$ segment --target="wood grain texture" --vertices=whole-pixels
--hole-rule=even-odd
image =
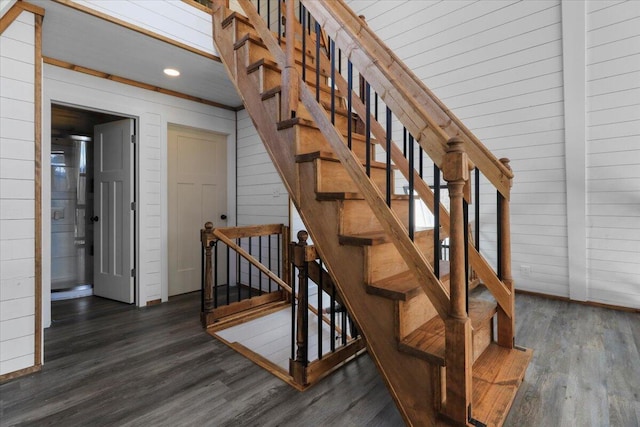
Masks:
[[[0,19],[0,35],[7,29],[22,12],[23,9],[20,7],[20,3],[15,3]]]

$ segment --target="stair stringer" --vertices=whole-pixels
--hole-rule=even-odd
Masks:
[[[217,46],[229,73],[243,99],[248,112],[273,163],[299,212],[304,223],[331,274],[348,310],[365,338],[369,352],[407,425],[426,426],[436,426],[437,406],[441,399],[441,387],[440,368],[420,359],[399,351],[396,335],[396,310],[394,301],[366,293],[364,267],[364,250],[360,247],[340,245],[338,240],[339,208],[337,201],[317,201],[314,187],[315,175],[312,162],[297,164],[295,160],[295,132],[294,128],[277,130],[278,104],[273,102],[270,109],[262,100],[255,81],[246,72],[246,64],[236,63],[231,42],[216,42]],[[225,34],[219,24],[222,20],[214,19],[214,34]],[[230,71],[228,64],[233,64],[235,74]]]
[[[365,338],[369,353],[377,367],[405,421],[408,425],[425,426],[435,425],[437,413],[435,409],[440,400],[440,368],[425,361],[403,353],[399,351],[396,330],[397,317],[395,301],[366,293],[364,270],[364,248],[338,244],[338,217],[339,207],[337,201],[318,201],[311,185],[314,181],[315,173],[311,162],[299,164],[299,176],[301,184],[300,196],[296,204],[302,219],[320,255],[330,272],[350,314],[358,325]]]

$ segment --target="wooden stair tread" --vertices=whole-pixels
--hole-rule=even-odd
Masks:
[[[324,151],[317,151],[309,153],[301,154],[294,156],[297,163],[311,162],[318,159],[327,161],[336,162],[340,162],[332,152]],[[380,169],[385,170],[387,166],[383,163],[374,161],[370,161],[370,165],[372,169]]]
[[[484,423],[488,426],[501,426],[505,421],[533,354],[533,350],[516,348],[512,349],[501,347],[492,342],[483,353],[475,362],[473,366],[473,383],[472,412],[473,418]]]
[[[278,63],[273,58],[260,58],[259,60],[255,61],[247,66],[247,73],[255,72],[260,66],[264,66],[278,72],[282,71]],[[234,50],[238,50],[242,46],[249,41],[267,50],[267,47],[262,40],[257,36],[249,33],[244,36],[234,43]],[[315,66],[309,62],[305,62],[305,67],[308,73],[313,73],[317,70]],[[322,68],[320,71],[320,75],[326,78],[330,77],[330,74],[326,73]],[[295,59],[296,64],[302,66],[302,61],[299,57]],[[321,88],[331,91],[329,87],[322,85]],[[307,81],[307,85],[311,85],[311,82]],[[336,90],[336,94],[340,92]]]
[[[299,117],[295,117],[290,119],[284,120],[277,123],[278,130],[287,129],[297,125],[320,130],[319,129],[315,122],[311,120]],[[356,141],[362,143],[366,143],[366,136],[358,133],[352,132],[352,141]],[[348,137],[347,133],[347,129],[341,129],[341,134],[346,138]],[[371,145],[375,145],[376,141],[371,137],[370,142]]]
[[[441,366],[445,366],[445,327],[444,322],[439,316],[435,316],[400,341],[398,349],[437,364]],[[492,316],[496,313],[496,304],[495,302],[474,298],[470,298],[469,303],[469,315],[474,329],[480,327],[484,321]]]
[[[320,200],[365,200],[363,195],[359,193],[355,192],[336,192],[330,193],[324,192],[326,193],[319,193],[317,198]],[[393,194],[391,197],[392,202],[395,201],[409,201],[409,195],[401,194]]]
[[[283,72],[277,62],[269,58],[260,58],[247,66],[247,73],[249,74],[258,70],[262,66],[278,72]],[[242,45],[242,44],[248,40],[245,36],[237,42],[238,46],[236,49]],[[306,63],[306,69],[312,71],[316,71],[314,66]],[[331,88],[325,85],[321,85],[321,90],[330,92]],[[316,87],[309,81],[305,82],[311,86]],[[296,60],[297,65],[302,65],[301,61]],[[330,77],[328,76],[321,72],[321,75],[325,77]],[[341,109],[344,113],[346,115],[346,109]],[[251,38],[253,42],[257,43],[254,38]],[[336,95],[340,92],[336,90]]]
[[[339,235],[339,242],[344,245],[363,246],[371,246],[391,242],[391,238],[383,231],[377,231],[373,232],[369,232],[360,234],[344,235]],[[432,232],[433,228],[426,228],[420,229],[416,228],[415,234]]]
[[[399,342],[398,346],[401,351],[411,354],[417,357],[422,358],[441,366],[445,366],[445,332],[444,323],[440,317],[436,316],[418,328]]]
[[[223,29],[229,26],[234,20],[238,20],[241,21],[247,25],[253,27],[253,25],[247,17],[243,15],[236,11],[232,11],[222,22],[222,25],[221,23]]]
[[[418,295],[422,292],[420,285],[417,282],[414,275],[409,270],[367,285],[367,292],[373,294],[395,300],[407,301]],[[449,261],[444,260],[440,260],[440,280],[444,280],[449,276],[450,265]]]
[[[250,41],[266,49],[267,49],[267,47],[259,36],[256,35],[251,33],[247,33],[236,41],[234,42],[233,46],[234,50],[237,50],[242,46],[248,41]]]
[[[263,101],[272,97],[276,95],[277,94],[281,93],[282,90],[281,85],[277,85],[272,88],[265,91],[261,93],[261,97],[262,101]],[[321,87],[321,91],[325,93],[330,93],[330,88],[325,87]],[[338,97],[339,93],[336,93],[336,97]],[[372,141],[374,141],[373,138]],[[305,120],[307,119],[302,119]]]
[[[316,123],[311,119],[300,117],[294,117],[294,118],[283,120],[278,123],[278,130],[291,127],[295,125],[300,125],[314,128],[319,129]],[[365,135],[363,134],[356,133],[353,130],[352,136],[353,134],[356,138],[365,139]],[[330,103],[325,101],[319,102],[328,110],[330,111]],[[336,106],[336,115],[346,116],[346,111],[343,115]],[[373,144],[375,140],[372,135],[371,140]],[[343,134],[346,136],[346,129]]]

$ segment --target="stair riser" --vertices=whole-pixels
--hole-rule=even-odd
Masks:
[[[243,45],[248,47],[242,57],[238,57],[238,59],[242,59],[247,67],[248,66],[261,59],[268,59],[272,61],[276,61],[265,46],[254,42],[253,40],[249,39],[240,45],[235,48],[239,50]]]
[[[316,67],[315,54],[315,44],[310,46],[310,40],[307,39],[306,50],[306,66],[314,68]],[[301,56],[302,50],[302,44],[300,40],[296,39],[295,48],[297,61],[302,62]],[[286,39],[282,39],[281,46],[282,50],[286,52]]]
[[[396,302],[397,310],[397,334],[398,340],[401,340],[432,318],[437,315],[437,312],[423,291],[419,295],[406,301],[400,300]]]
[[[419,295],[407,301],[400,300],[396,302],[398,315],[397,332],[398,339],[401,340],[410,334],[416,329],[437,315],[437,312],[424,293],[420,293]],[[487,318],[474,328],[473,333],[473,360],[475,361],[480,356],[493,340],[492,327],[492,318]],[[449,283],[449,279],[442,281],[448,289]]]
[[[347,235],[359,233],[373,232],[383,230],[382,226],[375,216],[368,203],[364,200],[346,200],[342,202],[342,215],[340,221],[340,234]],[[394,200],[391,204],[392,209],[406,228],[408,226],[408,220],[409,200]],[[393,173],[392,175],[392,188],[393,186]]]
[[[297,155],[317,152],[319,151],[332,153],[333,151],[330,145],[326,140],[319,129],[306,126],[296,126],[298,136],[296,150],[297,148]],[[360,139],[352,138],[352,151],[364,162],[366,158],[366,149],[365,142]]]
[[[359,189],[340,162],[321,159],[314,160],[316,171],[316,193],[323,193],[350,192],[357,193]],[[386,175],[384,169],[375,168],[371,168],[371,178],[384,194],[386,184]]]
[[[370,246],[365,247],[366,272],[368,283],[372,283],[401,273],[408,270],[408,267],[396,248],[391,242],[378,245]],[[420,250],[430,263],[433,259],[433,236],[432,232],[421,232],[416,234],[415,242]]]
[[[493,340],[493,325],[492,318],[482,321],[482,324],[477,327],[473,330],[473,361],[480,357],[485,350],[490,345]]]
[[[282,85],[282,76],[279,70],[277,71],[272,69],[265,66],[261,66],[256,72],[258,74],[260,82],[260,86],[259,86],[261,93],[265,93],[269,90]]]
[[[261,72],[267,74],[267,78],[270,80],[281,82],[281,72],[279,69],[275,69],[271,66],[261,66]],[[308,71],[305,75],[305,80],[307,84],[311,85],[315,85],[315,74]],[[296,64],[296,68],[297,72],[301,75],[302,65]],[[319,83],[324,86],[327,90],[326,79],[322,78]],[[275,87],[281,83],[278,83],[272,87]],[[267,89],[271,89],[271,87]]]
[[[230,25],[224,28],[226,30],[232,32],[234,36],[233,41],[234,43],[249,34],[256,38],[260,38],[256,29],[251,25],[246,23],[242,20],[234,19]],[[315,65],[315,45],[310,45],[311,41],[307,40],[306,52],[307,58],[307,64],[311,65]],[[297,56],[301,55],[302,49],[302,44],[300,40],[296,39],[295,48]],[[281,41],[280,46],[283,51],[286,51],[286,38],[282,38]],[[274,36],[277,40],[277,37],[274,33]]]
[[[260,73],[263,74],[263,78],[265,86],[262,88],[263,92],[274,88],[281,85],[282,83],[281,71],[268,66],[260,66]],[[321,102],[331,103],[331,95],[330,88],[327,87],[324,79],[321,79],[321,85],[320,96]],[[312,92],[315,93],[315,77],[309,72],[307,72],[305,78],[306,82]],[[340,98],[338,93],[336,91],[336,106],[343,107],[344,101]],[[299,74],[301,72],[301,66],[297,65],[296,68]]]
[[[257,32],[253,26],[242,21],[238,19],[234,19],[230,25],[224,29],[227,31],[231,31],[234,36],[233,40],[234,44],[237,40],[239,40],[247,34],[251,34],[258,37]]]
[[[348,119],[346,115],[343,115],[336,112],[335,117],[335,127],[341,131],[345,135],[347,134],[348,126]],[[305,105],[300,105],[296,116],[308,120],[313,120],[313,118],[304,106]],[[356,133],[357,129],[357,118],[353,112],[352,115],[352,133],[355,134],[361,135],[364,133]],[[337,105],[344,104],[344,99],[337,100]]]

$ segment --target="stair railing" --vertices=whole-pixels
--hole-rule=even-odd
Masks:
[[[393,164],[409,183],[413,189],[409,194],[411,208],[413,204],[414,191],[439,220],[442,232],[436,224],[434,236],[434,254],[438,255],[441,238],[446,238],[450,227],[449,216],[445,206],[436,201],[439,188],[432,192],[424,180],[424,154],[431,156],[423,147],[423,143],[403,126],[403,149],[393,141],[392,124],[401,122],[401,118],[394,115],[389,105],[386,114],[386,129],[378,120],[379,101],[385,98],[377,92],[370,94],[370,86],[361,71],[358,79],[353,78],[354,65],[340,47],[333,43],[333,56],[331,46],[333,42],[325,40],[325,32],[306,7],[304,0],[297,12],[302,22],[295,25],[305,52],[315,52],[315,94],[316,100],[320,100],[319,88],[321,75],[329,76],[333,83],[329,113],[332,124],[335,120],[336,96],[346,97],[347,109],[349,115],[348,126],[347,145],[351,148],[351,135],[357,126],[363,127],[368,140],[386,141],[378,144],[386,151],[386,164]],[[466,271],[473,270],[473,275],[478,277],[494,295],[504,315],[511,320],[513,316],[513,288],[499,278],[494,269],[479,253],[480,232],[479,203],[475,202],[476,247],[467,245],[467,251],[465,257]],[[279,63],[286,61],[286,54],[282,51],[274,37],[264,37],[265,33],[261,35],[270,52]],[[495,164],[495,159],[484,146],[470,151],[477,154],[488,153],[492,157],[487,161],[479,161],[478,164]],[[479,201],[480,177],[480,168],[476,166],[474,180],[476,200]],[[387,167],[388,174],[385,199],[390,206],[391,189],[390,182],[391,168]],[[480,144],[470,131],[465,130],[470,136],[462,138],[466,150],[470,143]],[[307,54],[301,59],[303,83],[309,81],[304,75],[309,71],[306,62]],[[441,163],[434,159],[434,179],[439,180]],[[471,201],[472,197],[470,185],[465,186],[465,207]],[[370,172],[371,156],[369,144],[366,144],[367,151],[365,169]],[[502,158],[498,163],[506,176],[513,176],[511,169],[503,165]],[[414,233],[412,214],[410,209],[408,234],[411,238]],[[431,263],[435,276],[439,277],[439,263],[437,258]],[[448,115],[447,124],[460,122],[452,113],[446,110]],[[497,191],[503,198],[508,204],[508,187]],[[432,99],[432,104],[443,105],[438,99],[425,88]],[[264,18],[264,9],[271,10],[270,1],[262,0]],[[250,16],[253,9],[246,7],[249,2],[244,0],[244,10]],[[432,124],[430,116],[426,115],[425,120],[427,129]],[[353,117],[360,121],[359,125],[352,124]],[[500,182],[506,180],[510,186],[511,178],[501,178]],[[370,64],[378,64],[378,60],[372,58]],[[275,27],[267,25],[269,33]],[[280,41],[284,38],[282,33],[278,32]],[[332,23],[333,29],[340,26],[336,23]],[[475,165],[470,157],[470,168]],[[259,17],[255,12],[252,21]],[[331,2],[331,6],[336,6],[337,1]],[[352,96],[352,91],[358,91],[357,95]],[[311,2],[317,7],[320,2]],[[343,61],[347,63],[347,67],[342,66]],[[374,112],[370,109],[374,98],[373,106]],[[418,79],[411,74],[413,81]],[[496,171],[490,173],[497,177]],[[465,208],[465,217],[469,210]],[[289,84],[283,81],[283,86]],[[415,141],[419,142],[416,148]],[[343,77],[346,71],[347,77]]]
[[[409,236],[401,220],[387,205],[381,191],[368,175],[360,160],[348,147],[342,136],[338,132],[330,121],[330,116],[317,101],[319,89],[317,85],[314,95],[307,85],[299,82],[301,102],[311,115],[327,140],[336,156],[359,189],[378,219],[387,235],[393,236],[392,241],[410,269],[417,278],[423,290],[428,296],[436,310],[443,319],[448,318],[449,302],[448,290],[434,274],[433,270],[423,254],[415,245]],[[277,40],[257,13],[256,8],[249,0],[238,0],[266,46],[281,68],[285,68],[286,58]],[[321,68],[322,59],[315,61],[317,70]],[[341,95],[333,90],[331,92],[336,95]],[[334,73],[337,82],[340,78]],[[317,45],[320,37],[316,37]],[[332,72],[327,67],[326,72]],[[316,70],[316,76],[320,73]]]
[[[476,178],[481,173],[486,181],[492,183],[502,197],[503,202],[508,204],[513,173],[507,165],[508,159],[497,160],[477,139],[420,81],[368,28],[361,17],[356,16],[341,0],[326,2],[302,0],[303,7],[320,22],[328,35],[338,45],[338,57],[344,56],[349,69],[358,68],[360,79],[345,78],[336,74],[335,83],[339,91],[352,99],[353,109],[357,115],[370,123],[365,131],[371,134],[385,151],[387,164],[393,163],[397,169],[414,188],[416,193],[432,212],[436,214],[434,194],[423,180],[423,168],[415,169],[415,158],[421,159],[424,151],[433,162],[435,168],[441,169],[448,141],[452,138],[461,139],[469,160],[469,167],[476,170]],[[466,258],[473,270],[492,293],[506,317],[513,318],[513,287],[502,281],[491,266],[475,247],[467,245],[468,251]],[[387,111],[386,129],[358,97],[351,97],[349,80],[367,82],[365,89],[359,88],[360,92],[368,93],[370,85],[375,91],[373,98],[385,102],[392,115]],[[392,125],[399,122],[403,129],[403,151],[390,137]],[[437,215],[446,234],[450,228],[449,215],[445,207],[440,205]],[[330,59],[321,57],[319,69],[326,74],[332,66]],[[470,180],[464,190],[465,204],[472,201]],[[395,74],[388,76],[378,69],[388,64]],[[480,220],[476,220],[477,235],[475,241],[479,245]],[[479,195],[480,178],[475,180],[476,195]],[[417,100],[421,100],[430,109],[426,112]],[[498,227],[504,227],[509,218],[505,217]],[[401,85],[411,81],[411,91]],[[364,65],[357,67],[354,58]],[[440,126],[432,118],[439,117]],[[475,203],[478,217],[479,203]],[[419,143],[419,148],[414,146],[415,141]],[[434,173],[434,179],[438,177],[439,173]],[[368,42],[363,44],[363,37]],[[352,27],[356,29],[348,32]]]
[[[303,230],[297,233],[298,242],[290,242],[291,283],[296,296],[291,305],[291,343],[290,374],[297,385],[304,387],[313,384],[349,359],[363,351],[365,344],[353,320],[347,311],[329,273],[324,268],[315,247],[307,243],[308,233]],[[310,289],[315,290],[315,301],[311,301]],[[315,334],[315,340],[310,340],[310,334]],[[309,350],[315,347],[315,351]]]
[[[207,222],[201,232],[202,255],[201,304],[201,322],[205,328],[228,317],[249,309],[276,301],[290,299],[292,289],[288,282],[290,276],[289,270],[290,266],[288,255],[289,228],[281,224],[220,228],[214,228],[212,222]],[[232,275],[231,256],[235,256],[235,271]]]

